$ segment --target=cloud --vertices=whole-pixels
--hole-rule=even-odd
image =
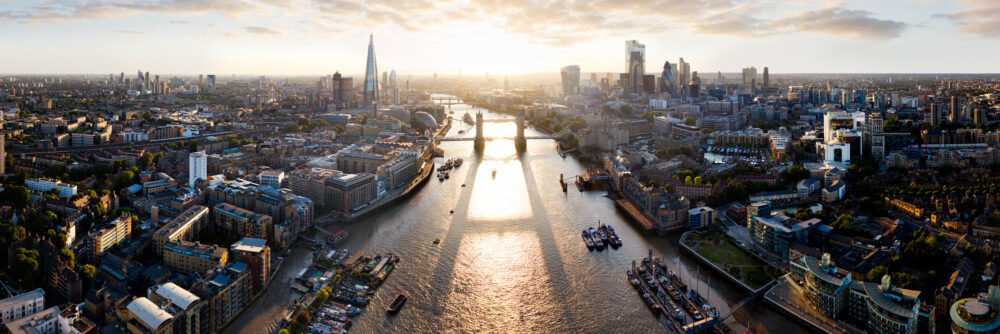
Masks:
[[[963,2],[965,8],[961,10],[935,16],[952,20],[958,24],[957,31],[961,33],[972,34],[988,38],[1000,38],[1000,3],[989,0],[968,0]]]
[[[889,39],[897,37],[907,28],[908,24],[898,21],[878,19],[873,17],[871,12],[860,10],[848,10],[838,5],[817,10],[805,11],[798,12],[789,17],[773,21],[773,28],[778,31],[807,32],[864,39]]]
[[[141,35],[145,35],[149,33],[144,31],[128,30],[116,30],[113,32],[126,34]]]
[[[862,39],[877,39],[881,40],[899,37],[910,25],[904,22],[874,18],[871,12],[860,10],[852,10],[843,8],[839,3],[825,8],[795,12],[786,16],[772,19],[758,18],[750,15],[757,10],[741,9],[713,16],[703,22],[696,24],[693,29],[696,33],[730,35],[755,37],[793,33],[813,33],[845,38]]]
[[[282,33],[274,29],[268,27],[254,26],[247,26],[243,29],[248,33],[262,35],[278,35]]]
[[[697,34],[755,37],[794,33],[810,33],[857,39],[888,39],[898,37],[909,25],[903,22],[879,18],[867,11],[846,8],[838,3],[817,9],[811,1],[795,5],[807,9],[795,12],[784,12],[785,0],[454,0],[241,0],[51,0],[40,5],[0,10],[0,22],[37,23],[77,20],[111,20],[134,15],[194,15],[217,14],[248,24],[242,32],[261,35],[273,35],[282,33],[255,23],[278,20],[297,23],[289,26],[287,30],[322,35],[341,32],[349,27],[370,29],[398,28],[407,31],[448,28],[452,24],[472,23],[486,29],[492,29],[529,38],[534,43],[555,46],[564,46],[603,37],[637,37],[643,35],[691,32]],[[998,20],[978,13],[980,21],[992,21],[999,30]],[[175,25],[191,22],[185,18],[169,21]],[[971,27],[966,29],[984,34],[991,30]]]

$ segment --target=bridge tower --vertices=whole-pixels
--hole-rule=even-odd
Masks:
[[[483,131],[483,125],[484,121],[483,116],[481,112],[477,111],[476,116],[475,122],[476,128],[476,135],[474,141],[474,146],[477,153],[483,153],[485,148],[485,139]]]
[[[515,120],[516,128],[516,135],[514,140],[516,151],[520,153],[526,151],[526,139],[524,134],[525,126],[525,116],[523,112],[517,115]]]

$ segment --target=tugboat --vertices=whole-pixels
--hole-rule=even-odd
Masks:
[[[439,244],[441,242],[440,238],[437,238],[433,240],[433,244]]]
[[[398,295],[394,301],[387,307],[387,312],[392,313],[397,313],[402,307],[406,301],[408,297],[408,292],[404,291]]]
[[[588,249],[588,250],[592,250],[596,247],[595,246],[589,235],[589,233],[585,230],[583,231],[582,232],[582,237]]]

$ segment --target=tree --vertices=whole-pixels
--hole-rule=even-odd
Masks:
[[[694,118],[689,116],[685,118],[685,124],[689,126],[695,126],[697,122],[696,121]]]
[[[144,169],[148,167],[155,166],[154,158],[152,154],[149,152],[144,152],[138,161],[138,164],[141,169]]]
[[[79,271],[80,278],[83,284],[83,291],[89,291],[92,286],[96,272],[96,268],[90,264],[86,264],[81,267],[80,273]]]
[[[691,175],[685,177],[684,182],[686,185],[690,185],[693,184],[693,180]]]
[[[61,248],[59,251],[59,258],[71,268],[75,267],[75,257],[74,253],[70,250],[65,248]]]
[[[658,158],[663,159],[667,158],[667,152],[663,149],[659,149],[654,152],[654,153]]]
[[[23,207],[29,203],[31,198],[29,190],[25,186],[13,185],[8,185],[4,186],[4,190],[0,194],[0,199],[5,202],[9,203],[15,207]]]
[[[696,185],[701,185],[703,184],[703,180],[702,177],[698,176],[694,178],[693,183]]]
[[[22,287],[28,289],[32,289],[38,287],[41,280],[41,276],[38,251],[34,250],[27,250],[24,248],[17,248],[15,251],[15,255],[11,275],[20,280]]]
[[[287,329],[283,329],[279,330],[278,334],[290,334],[289,330]]]
[[[787,169],[784,173],[785,180],[789,183],[793,183],[808,178],[810,175],[810,171],[801,165],[793,165]]]
[[[575,132],[587,127],[587,125],[586,121],[581,118],[576,118],[571,121],[568,125],[571,130]]]
[[[131,171],[125,170],[127,171],[123,171],[116,176],[113,182],[113,188],[116,190],[127,188],[133,184],[133,179],[135,178],[135,174]]]

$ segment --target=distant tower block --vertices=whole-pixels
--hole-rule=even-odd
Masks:
[[[474,142],[475,149],[477,153],[483,153],[485,148],[485,139],[483,131],[483,116],[481,112],[477,112],[476,117],[476,136]]]

